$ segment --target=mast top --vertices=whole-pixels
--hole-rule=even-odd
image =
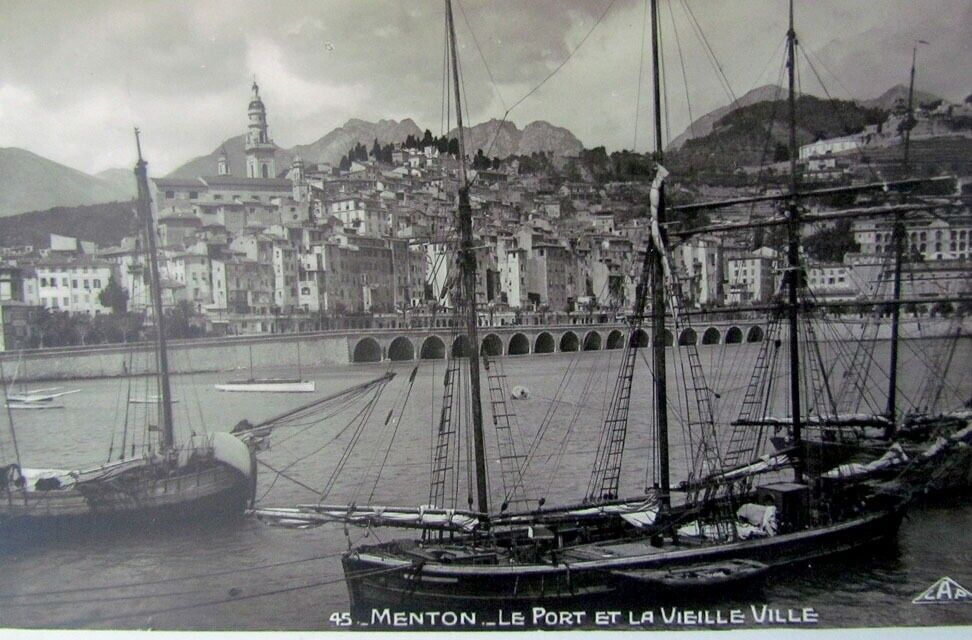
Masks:
[[[134,132],[136,143],[138,159],[138,165],[144,165],[145,161],[143,160],[142,155],[140,143],[140,130],[138,127],[134,127]]]

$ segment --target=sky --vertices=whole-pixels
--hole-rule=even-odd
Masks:
[[[133,126],[139,125],[152,173],[161,175],[244,131],[251,83],[256,77],[268,111],[271,137],[282,147],[310,143],[350,119],[411,118],[422,128],[443,132],[444,10],[440,0],[136,0],[89,0],[74,3],[45,0],[1,0],[0,13],[0,147],[17,146],[88,173],[134,164]],[[466,105],[472,122],[507,117],[521,127],[537,119],[568,128],[588,147],[651,149],[651,61],[645,31],[645,0],[454,0]],[[808,93],[823,94],[809,61],[833,98],[870,98],[908,80],[912,45],[918,38],[929,42],[918,50],[918,88],[958,102],[972,92],[972,3],[967,0],[796,0],[796,29],[802,50],[799,86]],[[665,139],[678,135],[694,119],[759,85],[777,83],[783,61],[787,0],[661,0],[661,29],[667,103]],[[516,103],[569,57],[565,65],[528,98]]]

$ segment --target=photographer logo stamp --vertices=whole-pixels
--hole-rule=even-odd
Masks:
[[[952,603],[955,602],[968,602],[972,601],[972,593],[967,589],[949,577],[945,576],[938,580],[922,593],[913,599],[913,603],[918,604]]]

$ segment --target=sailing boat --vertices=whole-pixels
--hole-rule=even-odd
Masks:
[[[759,577],[772,567],[798,563],[875,545],[896,534],[902,515],[902,504],[858,486],[840,485],[824,496],[805,480],[803,460],[796,452],[790,457],[791,481],[757,485],[759,468],[729,468],[718,450],[700,363],[689,354],[689,368],[696,383],[685,390],[696,398],[699,410],[694,420],[704,436],[694,451],[691,481],[674,490],[670,485],[665,334],[666,308],[671,307],[676,324],[687,321],[678,304],[679,287],[668,262],[664,188],[667,171],[658,165],[651,192],[651,232],[630,329],[609,413],[600,441],[586,501],[580,505],[506,513],[507,503],[491,511],[488,489],[480,378],[482,363],[476,348],[468,349],[468,387],[454,384],[455,364],[444,375],[446,388],[435,448],[430,505],[413,509],[359,505],[301,505],[296,508],[256,510],[259,517],[291,524],[339,521],[367,527],[384,526],[422,529],[424,536],[352,547],[341,559],[354,613],[390,608],[396,611],[490,611],[519,606],[582,606],[601,596],[649,598],[673,590],[706,590]],[[619,487],[634,369],[649,294],[652,301],[653,357],[658,483],[637,499],[619,499]],[[457,229],[460,239],[457,306],[462,309],[468,343],[477,346],[476,263],[465,161],[455,31],[450,0],[446,0],[446,15],[459,137],[459,179]],[[448,469],[449,437],[458,428],[447,421],[456,389],[467,389],[471,422],[475,502],[466,510],[445,508],[437,500]],[[657,154],[661,156],[657,2],[652,2]],[[791,296],[795,296],[799,256],[791,239]],[[797,321],[798,305],[788,305],[792,324]],[[761,522],[761,526],[743,524],[740,514]],[[795,416],[792,426],[799,442],[801,421]],[[789,223],[794,231],[798,224],[794,205]],[[756,451],[742,461],[757,467]],[[794,405],[799,407],[799,385],[793,385]],[[679,490],[686,494],[681,504],[671,498]],[[629,526],[620,533],[614,525],[621,521]],[[790,27],[791,61],[795,35]]]
[[[53,402],[55,399],[80,392],[80,389],[63,390],[59,387],[29,389],[21,382],[17,393],[8,393],[6,397],[6,405],[9,409],[28,410],[38,410],[64,408],[63,404]],[[11,384],[17,384],[16,378],[20,371],[20,366],[22,362],[23,352],[21,352],[14,378]],[[25,371],[26,376],[26,363],[23,363]]]
[[[906,414],[899,409],[898,391],[901,306],[921,301],[902,299],[902,269],[907,238],[903,217],[910,205],[902,204],[889,211],[873,210],[874,216],[892,212],[891,240],[886,263],[873,296],[874,311],[869,321],[864,323],[853,351],[845,356],[843,385],[831,392],[825,363],[817,362],[816,394],[826,398],[811,425],[806,444],[816,449],[830,468],[821,475],[825,481],[878,479],[893,480],[909,493],[935,493],[972,487],[972,458],[968,445],[972,443],[972,412],[965,408],[946,410],[940,405],[948,371],[963,329],[963,314],[953,314],[935,357],[924,363],[928,372],[917,395],[921,400]],[[873,371],[878,332],[886,308],[890,308],[890,352],[887,367],[886,403],[882,408],[868,385],[869,373]],[[946,177],[931,179],[908,179],[886,183],[886,188],[905,186],[911,188],[953,179]],[[912,121],[917,45],[913,51],[909,86],[908,119]],[[903,174],[908,175],[910,128],[905,128]],[[910,208],[919,210],[927,206],[912,194]],[[804,307],[814,307],[814,300],[804,299]],[[891,292],[882,291],[882,285],[890,285]],[[775,334],[771,326],[766,336]],[[862,405],[867,405],[868,411],[861,412]],[[767,422],[764,415],[757,422]],[[792,444],[783,440],[784,448]]]
[[[302,380],[300,376],[301,367],[299,338],[298,336],[297,353],[297,360],[298,378],[289,379],[281,378],[254,378],[253,370],[252,345],[248,345],[249,366],[250,378],[233,380],[213,385],[217,390],[229,392],[253,392],[276,393],[313,393],[316,389],[315,381]]]
[[[138,195],[137,210],[141,231],[145,237],[150,269],[150,291],[155,323],[155,351],[159,392],[158,413],[160,425],[149,425],[149,431],[159,433],[159,443],[144,448],[141,455],[134,455],[82,470],[32,469],[22,467],[13,424],[10,431],[14,460],[0,468],[0,534],[7,539],[16,537],[30,539],[46,535],[59,535],[145,524],[160,526],[184,521],[205,522],[242,515],[253,496],[256,479],[255,455],[242,440],[228,433],[218,432],[202,436],[193,435],[186,443],[176,443],[163,309],[156,244],[156,230],[152,212],[146,162],[142,159],[137,130],[138,161],[135,168]]]

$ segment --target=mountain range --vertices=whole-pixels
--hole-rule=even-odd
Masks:
[[[464,128],[467,152],[471,155],[481,149],[490,156],[504,158],[514,154],[530,155],[535,152],[547,152],[556,155],[574,155],[584,146],[568,129],[555,126],[543,121],[530,122],[522,131],[513,122],[493,120]],[[277,147],[276,164],[278,173],[283,173],[298,154],[304,162],[338,164],[341,158],[355,145],[361,144],[370,149],[376,139],[381,145],[402,142],[409,136],[421,138],[424,131],[411,119],[370,122],[358,119],[352,119],[312,143],[288,148]],[[225,152],[231,171],[236,175],[241,175],[245,164],[244,135],[239,135],[226,140],[209,154],[195,158],[171,172],[167,177],[186,178],[215,173],[218,157]],[[458,136],[458,128],[453,128],[448,134],[450,138]]]
[[[88,205],[113,201],[128,200],[134,195],[134,179],[130,171],[125,171],[127,184],[121,180],[119,170],[109,170],[98,175],[90,175],[58,163],[23,149],[12,147],[0,148],[0,217],[59,206]]]
[[[26,212],[116,201],[127,201],[134,197],[134,182],[130,169],[109,169],[92,176],[20,148],[0,148],[0,217]],[[542,121],[531,122],[521,130],[515,123],[493,119],[464,129],[467,153],[473,156],[480,148],[489,157],[504,157],[545,152],[560,156],[575,156],[585,147],[570,130]],[[329,163],[335,165],[357,143],[370,148],[376,138],[382,144],[402,142],[409,136],[421,137],[424,133],[412,119],[399,120],[381,120],[374,122],[352,119],[309,144],[277,149],[276,163],[279,174],[285,172],[297,154],[308,163]],[[740,97],[735,103],[721,107],[698,118],[680,135],[670,141],[669,150],[681,150],[689,140],[717,136],[722,146],[728,142],[753,146],[746,131],[760,111],[751,111],[755,105],[783,97],[778,87],[766,85],[755,89]],[[217,159],[225,151],[233,175],[242,175],[245,159],[243,134],[226,139],[208,154],[194,158],[171,172],[168,176],[186,178],[216,174]],[[907,98],[907,87],[899,85],[872,99],[855,101],[861,111],[890,109],[896,101]],[[828,132],[836,127],[819,126],[805,132],[801,139]],[[927,103],[939,99],[932,94],[916,91],[916,103]],[[736,111],[740,116],[735,123],[725,118]],[[691,155],[699,157],[704,148],[696,148]],[[454,128],[448,135],[455,138],[458,131]]]
[[[665,150],[672,151],[680,149],[689,140],[704,137],[711,133],[717,122],[733,111],[762,102],[786,99],[786,91],[774,85],[764,85],[748,92],[734,102],[718,108],[696,119],[678,136],[671,140]],[[898,100],[907,101],[909,88],[905,85],[896,85],[877,97],[866,100],[854,100],[857,104],[866,109],[890,110]],[[938,96],[915,89],[915,105],[940,100]]]

